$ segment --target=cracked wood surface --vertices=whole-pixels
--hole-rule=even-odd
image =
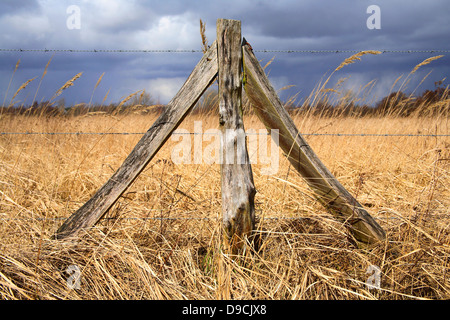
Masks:
[[[247,95],[256,113],[267,129],[278,129],[280,147],[283,151],[292,165],[301,175],[315,193],[318,200],[323,205],[336,217],[345,223],[360,246],[375,243],[385,239],[385,232],[372,217],[362,206],[340,183],[323,164],[309,145],[299,132],[294,123],[282,104],[255,56],[249,45],[243,45],[244,87]]]
[[[166,107],[165,111],[155,122],[143,136],[123,163],[113,175],[97,192],[97,193],[73,214],[63,224],[57,231],[56,238],[60,239],[77,236],[81,230],[87,229],[95,225],[98,221],[114,204],[117,200],[133,182],[151,160],[196,103],[201,96],[215,79],[218,71],[216,42],[214,42],[210,48],[204,55],[179,91]]]
[[[219,91],[219,120],[222,140],[221,161],[221,178],[223,225],[225,232],[225,239],[233,252],[242,248],[244,238],[250,236],[254,229],[255,219],[254,199],[256,192],[254,185],[252,171],[246,145],[245,133],[242,115],[242,60],[241,37],[241,25],[240,21],[233,20],[217,19],[217,26],[218,61],[219,67],[218,75]]]

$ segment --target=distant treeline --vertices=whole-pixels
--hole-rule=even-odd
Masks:
[[[291,113],[305,113],[323,116],[385,116],[392,115],[405,117],[413,115],[421,116],[442,114],[440,115],[449,115],[450,107],[450,100],[448,87],[444,87],[437,85],[435,90],[427,90],[418,96],[408,95],[400,91],[391,93],[372,106],[364,104],[359,104],[351,100],[345,104],[333,105],[325,101],[315,101],[314,104],[304,103],[298,106],[293,102],[289,102],[285,103],[285,108]],[[0,114],[32,115],[49,116],[76,116],[85,115],[89,113],[100,113],[116,115],[133,113],[142,114],[159,114],[164,110],[165,106],[160,104],[152,105],[131,103],[126,105],[113,104],[105,105],[101,105],[95,104],[91,105],[83,103],[74,106],[66,107],[63,103],[53,104],[48,101],[43,101],[39,103],[35,102],[30,106],[0,107]],[[208,92],[198,103],[192,112],[198,114],[213,114],[218,112],[218,101],[216,92]],[[243,103],[243,108],[245,113],[251,113],[252,109],[244,96]]]
[[[47,101],[43,101],[39,103],[35,102],[32,106],[0,107],[0,114],[32,115],[51,116],[78,116],[85,115],[89,113],[106,114],[113,115],[131,113],[161,113],[165,107],[164,105],[153,105],[149,106],[141,105],[134,105],[118,106],[118,104],[100,105],[96,104],[90,105],[86,103],[82,103],[69,107],[52,105]]]
[[[328,116],[340,115],[347,116],[365,116],[369,115],[380,116],[385,116],[392,115],[406,117],[413,115],[420,116],[425,116],[441,114],[442,115],[449,115],[450,109],[450,100],[448,88],[438,87],[434,90],[427,90],[418,96],[408,95],[401,91],[393,92],[376,103],[374,107],[364,104],[359,104],[352,101],[336,106],[331,105],[325,102],[319,101],[313,105],[307,104],[297,107],[291,105],[286,107],[297,112],[310,112],[317,114]]]

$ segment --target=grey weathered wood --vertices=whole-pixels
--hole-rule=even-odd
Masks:
[[[241,25],[240,21],[233,20],[217,19],[217,40],[219,99],[219,121],[222,134],[221,153],[221,179],[223,224],[225,231],[225,239],[232,250],[237,250],[243,245],[242,240],[250,235],[254,228],[255,219],[254,200],[256,191],[254,185],[252,171],[245,141],[245,134],[242,116],[242,72]]]
[[[210,48],[204,55],[175,97],[168,104],[165,111],[155,122],[140,140],[121,166],[107,182],[98,190],[96,194],[81,207],[70,217],[64,223],[57,231],[56,238],[61,239],[77,235],[81,230],[89,228],[96,224],[101,217],[105,214],[142,171],[185,117],[211,83],[214,81],[218,71],[216,42],[214,42]]]
[[[243,45],[244,87],[247,95],[256,113],[267,129],[279,129],[279,145],[293,166],[303,177],[315,193],[319,201],[337,217],[346,223],[354,237],[361,244],[370,244],[385,239],[385,232],[362,206],[357,201],[339,182],[331,173],[320,160],[309,145],[300,134],[293,121],[285,109],[251,49],[248,45]]]

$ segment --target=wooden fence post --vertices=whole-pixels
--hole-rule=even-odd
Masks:
[[[228,248],[235,252],[243,247],[245,239],[252,235],[255,225],[254,199],[256,192],[249,158],[246,145],[246,136],[242,116],[242,82],[256,113],[268,130],[278,129],[280,146],[293,166],[303,177],[316,194],[319,201],[337,217],[344,221],[359,244],[369,244],[385,239],[385,232],[328,170],[301,135],[273,89],[258,61],[248,45],[241,46],[241,22],[236,20],[217,19],[217,39],[202,58],[178,93],[169,103],[166,110],[143,136],[121,166],[107,182],[98,190],[96,194],[72,215],[57,231],[56,238],[61,239],[77,235],[82,230],[92,227],[107,212],[147,165],[202,95],[218,75],[219,89],[219,120],[221,131],[221,178],[224,239]],[[245,71],[242,78],[242,66]]]
[[[252,171],[247,151],[244,127],[242,116],[242,73],[241,22],[236,20],[217,19],[217,45],[218,67],[219,99],[219,120],[221,131],[221,178],[223,225],[225,233],[224,237],[225,243],[233,253],[243,247],[245,238],[250,236],[254,228],[255,220],[254,199],[256,192],[254,185]]]

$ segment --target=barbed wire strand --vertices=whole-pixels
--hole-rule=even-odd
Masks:
[[[149,50],[145,49],[46,49],[0,48],[0,52],[50,52],[73,53],[202,53],[202,50],[190,50],[178,49],[174,50],[166,49],[153,49]],[[386,134],[388,133],[375,134],[355,133],[357,134],[341,133],[300,133],[304,136],[333,136],[344,137],[348,136],[371,137],[449,137],[450,134]],[[0,135],[141,135],[146,134],[143,132],[0,132]],[[296,53],[307,54],[330,53],[357,53],[365,50],[341,50],[337,49],[329,50],[303,50],[289,49],[285,50],[270,49],[252,50],[261,53]],[[167,220],[201,220],[205,221],[218,220],[219,218],[190,217],[186,218],[154,217],[136,217],[110,218],[106,217],[101,220],[154,220],[160,221]],[[428,49],[426,50],[377,50],[383,53],[403,53],[407,54],[420,53],[450,53],[450,50],[434,49]],[[69,217],[44,218],[40,217],[35,218],[0,218],[0,221],[22,221],[26,220],[47,221],[52,221],[65,220]],[[264,220],[298,220],[305,219],[304,217],[263,217]],[[374,219],[400,219],[397,217],[374,217]],[[214,133],[180,133],[175,132],[172,134],[216,134]],[[246,133],[248,135],[253,133]]]
[[[48,48],[40,49],[5,48],[0,48],[0,52],[50,52],[73,53],[203,53],[203,51],[198,49],[46,49]],[[252,52],[263,53],[296,53],[307,54],[330,53],[357,53],[365,50],[342,50],[338,49],[320,50],[313,50],[309,49],[305,50],[291,49],[257,49]],[[413,50],[395,50],[383,49],[381,50],[377,50],[383,53],[402,53],[406,54],[427,53],[450,53],[450,49],[435,49]]]
[[[396,134],[384,133],[299,133],[303,136],[326,136],[349,137],[436,137],[450,137],[450,134],[423,134],[401,133]],[[146,132],[0,132],[0,135],[144,135]],[[219,133],[214,133],[208,132],[200,133],[196,132],[192,133],[180,132],[173,132],[172,135],[219,135]],[[271,135],[264,133],[249,133],[249,132],[245,135]]]
[[[100,219],[107,221],[114,220],[137,220],[146,221],[150,220],[161,221],[175,221],[179,220],[188,221],[192,220],[201,221],[207,221],[220,220],[223,218],[193,217],[105,217]],[[0,221],[64,221],[70,217],[58,217],[50,218],[38,217],[33,218],[0,218]],[[288,217],[284,216],[278,217],[272,217],[261,217],[261,220],[299,220],[308,219],[308,217]],[[398,219],[402,219],[398,217],[374,217],[374,219],[383,220]]]

